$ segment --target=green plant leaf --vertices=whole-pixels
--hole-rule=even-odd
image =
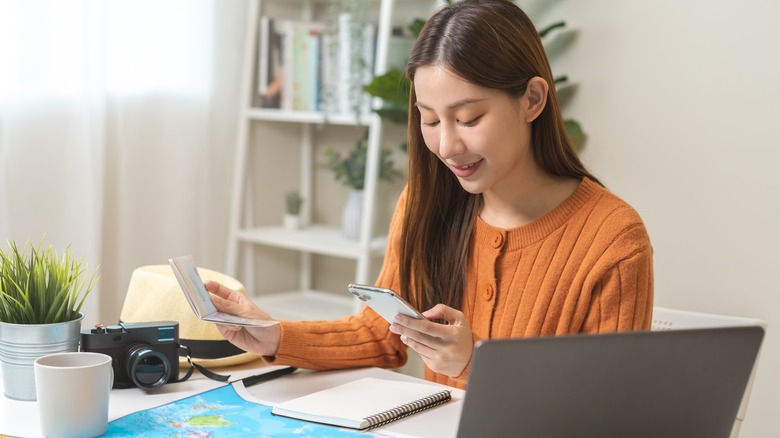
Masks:
[[[325,149],[326,162],[325,166],[334,172],[335,179],[345,185],[354,189],[360,190],[364,189],[365,172],[367,160],[368,146],[368,131],[356,142],[354,147],[346,152],[339,152],[331,148]],[[380,167],[379,180],[391,181],[401,175],[400,171],[396,169],[393,161],[391,157],[392,152],[388,149],[382,148],[380,152]]]
[[[376,76],[367,84],[362,89],[372,96],[381,98],[386,102],[390,102],[398,104],[404,103],[408,103],[409,91],[410,87],[409,82],[403,74],[398,69],[391,69],[381,75]]]
[[[554,85],[559,85],[564,83],[568,81],[568,76],[566,75],[562,75],[554,78]]]
[[[551,32],[556,29],[562,28],[566,26],[566,22],[564,21],[559,21],[549,25],[538,31],[540,38],[544,38]]]
[[[411,35],[418,37],[422,29],[426,22],[426,19],[416,18],[407,26],[407,28]]]
[[[564,120],[564,125],[568,135],[576,151],[579,152],[583,149],[586,139],[586,135],[583,130],[579,122],[575,120],[571,119]]]
[[[304,201],[301,195],[296,191],[291,191],[286,193],[286,212],[289,214],[295,215],[299,214]]]
[[[385,107],[376,110],[377,114],[384,119],[390,121],[394,123],[405,125],[408,120],[408,108],[390,107],[392,108]]]
[[[0,321],[21,324],[46,324],[70,321],[77,318],[87,296],[93,288],[97,277],[96,273],[90,274],[84,258],[76,261],[67,247],[61,257],[52,247],[43,248],[42,243],[36,247],[26,244],[21,251],[15,242],[9,242],[10,251],[0,250]]]

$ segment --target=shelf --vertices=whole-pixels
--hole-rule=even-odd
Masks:
[[[364,254],[364,250],[361,246],[359,240],[349,239],[343,236],[340,228],[317,225],[311,225],[297,230],[292,230],[279,226],[242,229],[236,233],[236,237],[241,241],[325,255],[357,260]],[[373,256],[380,256],[384,254],[387,239],[386,236],[379,236],[371,240],[369,253]]]
[[[270,292],[256,286],[256,276],[265,274],[266,265],[255,269],[255,258],[273,247],[298,252],[299,257],[295,267],[298,272],[298,285],[292,286],[301,291],[310,291],[315,288],[315,276],[337,274],[326,272],[313,256],[337,257],[355,262],[355,275],[341,280],[345,289],[348,281],[371,282],[372,264],[380,261],[386,250],[387,238],[374,228],[381,204],[377,201],[384,122],[373,109],[381,108],[381,99],[371,99],[371,108],[357,114],[342,106],[337,106],[343,113],[256,107],[259,66],[272,67],[269,55],[271,36],[260,31],[268,29],[262,17],[284,20],[318,21],[339,10],[327,11],[319,6],[331,4],[332,0],[249,0],[243,60],[241,95],[231,198],[227,248],[226,271],[243,282],[249,289]],[[360,224],[364,239],[349,239],[343,236],[340,227],[312,224],[295,231],[257,219],[254,214],[257,204],[275,190],[283,190],[273,181],[267,182],[265,173],[255,173],[257,164],[251,154],[262,144],[264,154],[274,154],[274,148],[284,149],[282,156],[289,163],[297,161],[298,191],[308,200],[333,194],[327,190],[316,190],[315,155],[326,142],[338,141],[346,145],[354,143],[354,129],[366,131],[369,154],[364,176],[365,208]],[[359,303],[345,291],[342,300],[338,292],[331,295],[321,292],[279,292],[272,295],[259,294],[254,298],[276,318],[305,319],[332,319],[352,313]],[[368,0],[367,15],[375,26],[374,73],[383,73],[389,66],[387,60],[393,26],[409,23],[414,17],[428,15],[433,5],[417,0]],[[312,222],[311,202],[307,202],[301,216],[305,222]],[[275,138],[271,145],[262,142],[266,132]],[[320,126],[334,126],[320,137]],[[293,54],[274,47],[273,52],[280,51],[282,58]],[[292,155],[287,149],[298,146],[298,154]],[[353,65],[344,74],[355,73]],[[255,193],[258,186],[265,187],[261,193]],[[275,226],[257,226],[264,223]]]
[[[344,297],[335,294],[317,291],[297,291],[281,292],[269,295],[255,296],[251,297],[252,301],[275,319],[284,320],[331,320],[355,313],[355,300],[347,293],[345,288]]]
[[[270,121],[296,123],[325,124],[351,126],[368,126],[371,118],[371,114],[361,114],[359,119],[353,114],[326,114],[321,112],[305,111],[294,111],[286,110],[257,108],[253,107],[245,110],[245,117],[250,120],[261,121]]]

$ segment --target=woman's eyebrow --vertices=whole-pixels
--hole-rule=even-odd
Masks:
[[[456,109],[463,106],[474,103],[482,101],[486,99],[467,98],[452,103],[452,104],[448,105],[448,109]],[[432,108],[424,103],[419,102],[421,101],[416,101],[415,106],[428,110],[432,110]]]

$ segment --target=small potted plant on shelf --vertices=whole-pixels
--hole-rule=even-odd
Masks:
[[[300,228],[300,211],[303,204],[304,200],[298,191],[290,191],[286,193],[286,211],[283,220],[284,227],[289,229],[296,230]]]
[[[330,148],[326,148],[327,167],[334,172],[335,179],[351,189],[348,200],[345,206],[342,218],[342,230],[345,236],[352,239],[359,239],[362,213],[363,195],[368,148],[368,131],[355,144],[354,148],[342,153]],[[402,173],[395,167],[394,162],[391,156],[392,151],[383,147],[380,154],[379,180],[392,181]]]
[[[3,386],[6,397],[19,400],[36,400],[33,366],[34,360],[41,356],[53,353],[78,350],[82,316],[81,309],[96,280],[96,274],[88,274],[89,269],[83,258],[79,260],[74,259],[68,246],[61,256],[53,248],[33,247],[28,243],[21,249],[12,241],[7,252],[0,248],[0,363],[2,367]]]

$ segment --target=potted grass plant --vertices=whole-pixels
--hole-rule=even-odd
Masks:
[[[288,191],[285,196],[285,214],[283,220],[284,227],[288,229],[295,230],[300,229],[300,213],[304,200],[298,191]]]
[[[68,246],[61,255],[51,247],[44,248],[42,243],[35,247],[28,243],[20,249],[16,243],[10,241],[8,250],[0,249],[0,359],[5,397],[18,400],[35,400],[33,363],[36,358],[48,354],[69,351],[77,351],[83,315],[81,309],[96,280],[96,273],[90,274],[88,266],[83,259],[74,258]]]

